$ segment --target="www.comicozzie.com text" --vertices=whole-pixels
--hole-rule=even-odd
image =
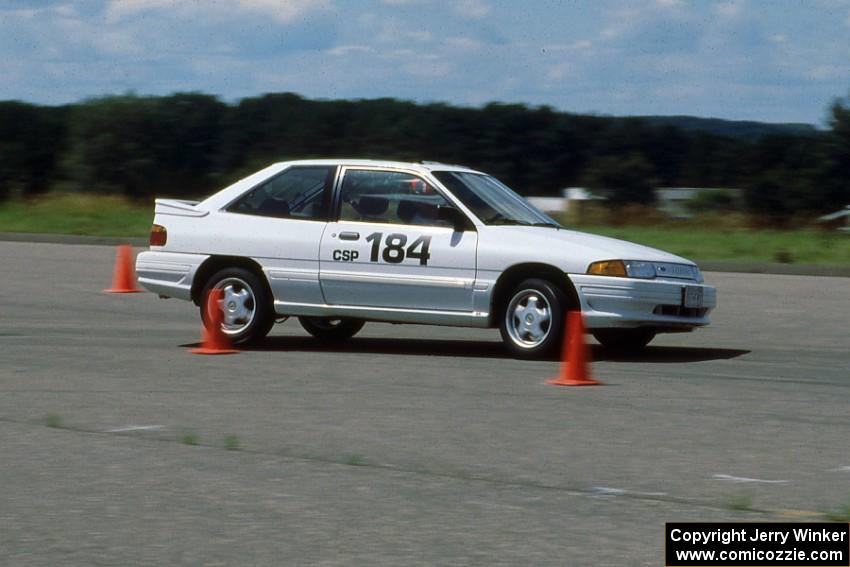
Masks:
[[[847,532],[838,532],[825,529],[797,528],[790,530],[765,530],[757,528],[718,529],[709,531],[692,531],[675,528],[670,533],[670,539],[677,542],[681,541],[695,544],[708,543],[720,543],[724,545],[734,542],[776,542],[785,545],[792,534],[796,542],[839,542],[846,541]]]

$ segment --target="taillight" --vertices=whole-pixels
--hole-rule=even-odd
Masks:
[[[165,246],[167,239],[167,231],[165,227],[157,224],[153,224],[151,229],[149,241],[150,246]]]

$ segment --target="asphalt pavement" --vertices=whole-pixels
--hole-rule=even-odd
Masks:
[[[355,339],[336,348],[319,346],[293,320],[277,326],[262,347],[229,356],[206,357],[189,354],[201,331],[196,307],[150,294],[108,295],[115,250],[106,247],[0,241],[0,565],[663,565],[663,522],[714,520],[814,520],[845,515],[850,504],[850,278],[708,273],[707,280],[718,287],[719,304],[710,327],[690,334],[660,336],[644,354],[618,357],[593,344],[593,373],[605,386],[571,389],[544,384],[558,372],[558,361],[524,362],[507,356],[495,331],[369,323]]]

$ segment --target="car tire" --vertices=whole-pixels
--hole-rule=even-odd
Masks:
[[[649,344],[657,334],[653,329],[641,328],[636,328],[632,329],[601,329],[591,332],[596,340],[609,350],[619,352],[633,352],[641,350]]]
[[[266,337],[274,323],[274,309],[271,295],[265,282],[256,273],[242,268],[235,267],[222,269],[209,278],[202,291],[202,298],[206,298],[211,289],[222,289],[222,331],[234,345],[245,345],[256,344]],[[205,326],[209,327],[209,316],[205,299],[200,306],[201,317]]]
[[[328,342],[337,342],[349,339],[363,328],[365,321],[359,319],[343,318],[299,317],[299,322],[303,328],[317,339]]]
[[[556,285],[549,281],[537,278],[530,278],[519,283],[511,292],[500,315],[500,330],[503,341],[511,354],[520,358],[531,359],[546,357],[558,353],[566,326],[565,314],[569,305],[566,294]]]

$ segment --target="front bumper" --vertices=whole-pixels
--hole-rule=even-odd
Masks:
[[[599,328],[624,328],[653,327],[661,331],[687,331],[710,323],[709,314],[716,306],[716,289],[712,286],[685,280],[648,280],[580,274],[569,274],[580,300],[586,326],[590,329]],[[684,309],[682,304],[683,288],[692,286],[702,287],[703,298],[701,307]]]
[[[193,278],[198,268],[208,257],[207,255],[152,251],[143,251],[136,258],[136,270],[139,284],[148,290],[163,296],[191,300],[191,291]]]

